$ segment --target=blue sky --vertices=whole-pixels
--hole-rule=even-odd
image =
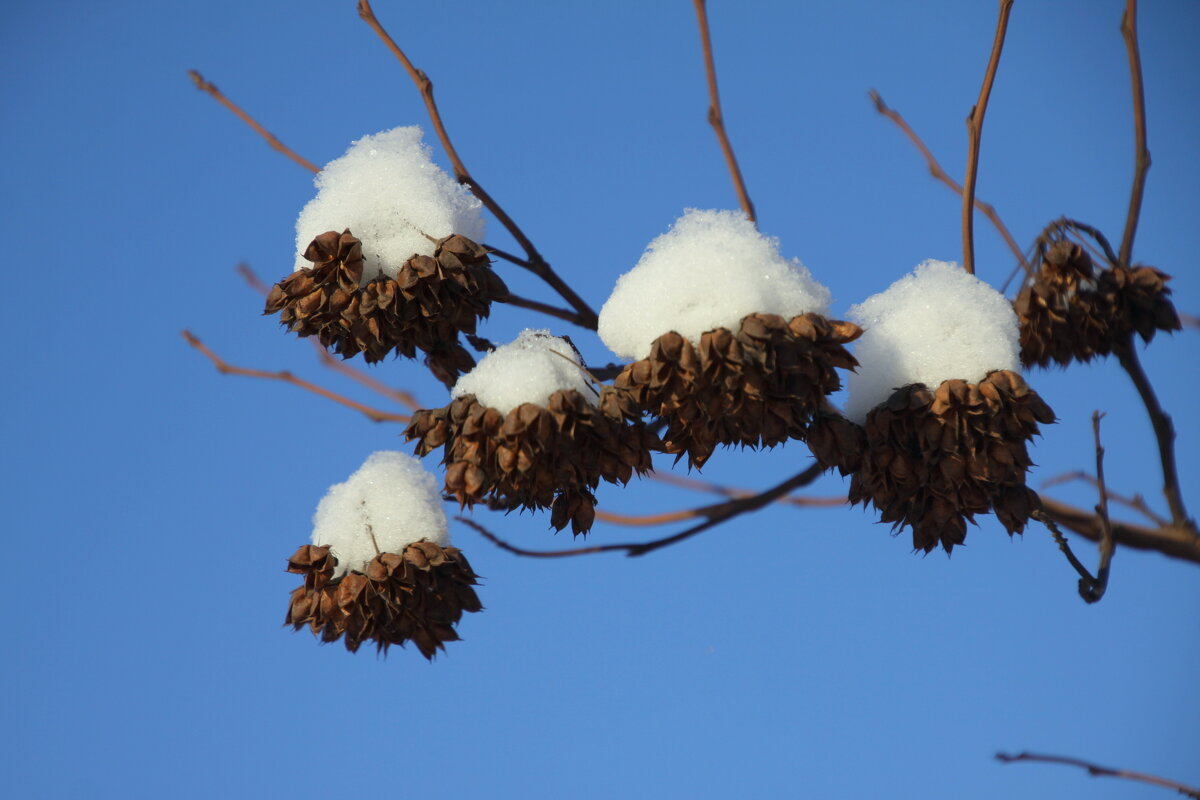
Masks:
[[[221,376],[178,336],[185,326],[235,364],[293,372],[368,402],[372,396],[319,366],[309,346],[284,334],[233,270],[242,260],[273,281],[291,269],[295,214],[312,194],[311,179],[191,85],[185,70],[198,69],[306,158],[324,164],[361,135],[426,120],[420,99],[398,66],[346,2],[11,2],[0,15],[4,230],[13,296],[2,322],[9,343],[2,458],[9,522],[9,635],[0,668],[10,737],[0,762],[12,797],[257,797],[385,790],[456,797],[1166,797],[1163,791],[1050,766],[996,764],[993,753],[1030,748],[1198,782],[1200,572],[1155,554],[1118,551],[1108,597],[1089,608],[1048,534],[1034,526],[1012,542],[989,517],[954,555],[916,556],[865,510],[771,508],[640,560],[609,556],[546,562],[508,556],[460,525],[452,531],[484,581],[485,612],[463,620],[461,641],[430,666],[413,650],[352,654],[280,627],[294,580],[284,560],[307,537],[317,500],[376,449],[408,449],[390,428],[283,384]],[[737,205],[711,129],[694,17],[689,3],[378,3],[376,13],[434,82],[449,130],[466,163],[570,282],[598,308],[619,274],[685,209]],[[873,87],[914,126],[952,174],[961,175],[966,141],[963,119],[975,100],[994,29],[993,4],[936,3],[713,4],[711,15],[726,120],[764,230],[833,290],[835,314],[881,289],[926,258],[960,259],[959,204],[865,96]],[[1120,1],[1017,3],[984,130],[978,196],[994,204],[1023,246],[1054,217],[1070,214],[1120,238],[1133,164],[1128,72],[1119,31]],[[1140,26],[1153,163],[1134,258],[1172,273],[1177,307],[1200,313],[1195,190],[1200,183],[1200,71],[1193,42],[1200,12],[1192,3],[1145,3]],[[1103,409],[1109,484],[1161,506],[1150,427],[1127,380],[1111,362],[1029,375],[1061,418],[1034,447],[1035,481],[1092,465],[1090,412]],[[1157,339],[1143,359],[1178,427],[1180,472],[1195,514],[1200,426],[1193,409],[1196,332]],[[810,463],[800,444],[765,454],[718,452],[702,476],[719,483],[762,488]],[[702,504],[709,497],[650,483],[600,492],[601,507],[641,514]],[[482,516],[488,527],[528,547],[570,546],[540,516]],[[999,286],[1014,263],[992,228],[977,220],[979,275]],[[373,374],[440,406],[444,392],[410,363],[385,362]],[[483,334],[498,340],[549,320],[498,308]],[[598,526],[588,541],[626,541],[670,533]],[[551,302],[550,290],[500,266],[514,291]],[[603,346],[587,332],[556,324],[598,362]],[[1053,492],[1086,507],[1096,500],[1083,486]],[[843,480],[825,477],[810,494],[844,493]],[[493,222],[491,244],[513,247]]]

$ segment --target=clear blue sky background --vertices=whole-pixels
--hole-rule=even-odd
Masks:
[[[513,558],[459,525],[453,532],[482,576],[485,613],[463,620],[461,641],[430,666],[414,651],[351,654],[280,627],[295,577],[282,571],[322,494],[375,450],[403,448],[396,426],[379,425],[284,384],[221,376],[178,335],[187,326],[233,363],[294,372],[365,400],[373,398],[318,365],[309,346],[284,334],[233,270],[243,260],[273,281],[291,269],[294,215],[312,194],[311,179],[191,85],[184,70],[196,67],[308,159],[324,164],[360,135],[427,120],[417,94],[392,58],[345,2],[21,2],[0,11],[4,241],[8,241],[3,458],[7,532],[3,784],[9,797],[257,797],[378,792],[450,797],[1166,797],[1168,793],[1055,766],[999,766],[992,753],[1028,747],[1200,782],[1200,570],[1153,554],[1118,551],[1109,596],[1092,608],[1075,596],[1075,576],[1041,528],[1013,541],[988,517],[954,556],[919,557],[864,510],[769,509],[642,560],[611,556],[551,562]],[[465,161],[570,281],[598,307],[616,279],[685,208],[737,205],[711,131],[694,16],[689,2],[377,2],[380,18],[435,81],[447,124]],[[713,3],[711,15],[727,121],[764,229],[831,287],[839,313],[928,258],[960,259],[959,204],[865,96],[875,86],[958,176],[966,157],[963,119],[976,97],[994,30],[993,3]],[[986,123],[978,194],[996,206],[1023,246],[1051,219],[1067,213],[1120,238],[1133,164],[1128,72],[1119,31],[1120,1],[1018,2]],[[1146,1],[1141,26],[1153,166],[1135,256],[1171,273],[1179,309],[1200,313],[1197,211],[1200,5]],[[1089,413],[1102,408],[1111,486],[1161,502],[1149,425],[1130,385],[1112,363],[1030,376],[1062,418],[1035,447],[1035,481],[1092,465]],[[1179,462],[1194,514],[1200,504],[1200,420],[1195,413],[1196,332],[1156,340],[1144,360],[1179,428]],[[718,453],[704,478],[762,488],[811,461],[803,445],[764,454]],[[697,506],[709,498],[651,483],[600,493],[601,507],[639,513]],[[570,546],[538,516],[484,517],[488,526],[529,547]],[[998,286],[1014,264],[994,230],[978,221],[979,274]],[[411,364],[386,362],[374,373],[438,406],[445,394]],[[532,320],[501,308],[483,333],[501,341]],[[668,534],[599,526],[588,540],[602,543]],[[550,291],[501,266],[513,289],[551,302]],[[594,336],[558,324],[597,362],[606,359]],[[844,493],[844,481],[827,476],[810,493]],[[1055,495],[1090,506],[1090,491],[1067,487]],[[513,246],[495,223],[491,243]]]

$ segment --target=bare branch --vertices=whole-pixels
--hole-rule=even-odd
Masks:
[[[1175,526],[1191,529],[1195,533],[1195,524],[1188,516],[1184,505],[1179,483],[1174,450],[1175,431],[1170,416],[1163,411],[1152,386],[1142,367],[1130,334],[1125,342],[1117,346],[1114,350],[1122,367],[1131,378],[1143,402],[1155,433],[1164,485],[1163,492]]]
[[[1117,546],[1158,552],[1173,558],[1200,564],[1200,538],[1190,529],[1173,525],[1154,528],[1117,521],[1111,521],[1113,538]],[[1043,496],[1041,500],[1042,509],[1034,515],[1040,520],[1044,517],[1077,534],[1098,543],[1103,535],[1100,522],[1094,513],[1051,498]]]
[[[1151,165],[1151,156],[1146,144],[1146,113],[1140,55],[1137,37],[1137,0],[1127,0],[1121,26],[1128,56],[1131,78],[1135,133],[1135,168],[1128,212],[1120,249],[1120,264],[1130,266],[1134,239],[1140,215],[1147,173]]]
[[[1119,494],[1110,489],[1106,492],[1111,500],[1127,507],[1141,514],[1154,524],[1160,526],[1166,526],[1172,523],[1151,509],[1142,494],[1136,494],[1131,497]],[[1098,488],[1098,482],[1095,476],[1081,470],[1077,470],[1059,475],[1046,480],[1041,483],[1041,488],[1046,488],[1074,481],[1082,481]]]
[[[368,0],[358,0],[357,7],[359,15],[372,29],[401,63],[421,94],[429,117],[441,144],[452,164],[457,180],[468,187],[472,192],[509,232],[527,254],[528,268],[552,287],[578,312],[586,327],[595,330],[597,315],[590,307],[550,266],[524,232],[468,171],[449,138],[435,100],[432,80],[421,70],[416,68],[378,21]]]
[[[496,301],[534,311],[567,321],[589,330],[594,330],[596,327],[588,325],[588,320],[582,318],[578,312],[565,309],[515,295],[511,293],[502,300]]]
[[[1094,590],[1096,579],[1072,551],[1068,542],[1053,518],[1040,509],[1034,511],[1031,516],[1041,522],[1051,533],[1060,550],[1080,577],[1078,584],[1078,590],[1081,597],[1088,603],[1096,602],[1099,598],[1094,596]]]
[[[488,531],[479,524],[465,517],[456,518],[473,528],[500,548],[519,556],[541,558],[556,558],[598,554],[609,552],[624,552],[631,557],[639,556],[680,542],[739,515],[756,510],[775,501],[796,489],[811,483],[822,474],[823,469],[815,464],[770,489],[750,497],[738,498],[696,510],[696,516],[705,516],[705,521],[671,536],[647,542],[614,544],[555,551],[530,550],[512,545]]]
[[[1115,549],[1111,524],[1108,514],[1108,495],[1104,480],[1103,465],[1104,450],[1101,443],[1100,430],[1100,420],[1104,415],[1097,410],[1093,412],[1092,419],[1095,448],[1097,485],[1099,497],[1096,512],[1101,524],[1101,538],[1099,548],[1099,563],[1090,599],[1086,598],[1089,602],[1095,602],[1102,598],[1106,590],[1112,558]]]
[[[734,498],[755,496],[756,492],[746,489],[724,486],[671,473],[652,472],[646,477],[682,488],[711,493]],[[777,499],[777,503],[803,507],[835,507],[848,504],[847,497],[813,497],[790,495]]]
[[[945,185],[957,196],[962,198],[963,188],[947,174],[922,140],[908,124],[899,112],[889,107],[877,91],[873,89],[868,92],[877,112],[894,122],[924,157],[931,176]],[[1032,274],[1032,269],[1026,257],[992,205],[976,198],[974,202],[975,207],[989,219],[1013,254],[1021,268],[1028,274]]]
[[[301,166],[315,173],[320,172],[320,168],[302,157],[285,145],[276,137],[269,132],[246,112],[230,100],[212,83],[204,79],[198,71],[189,69],[188,73],[198,89],[210,95],[254,130],[274,149],[280,152]]]
[[[230,374],[270,380],[276,380],[288,383],[360,412],[374,422],[393,422],[406,423],[410,420],[408,416],[387,412],[372,408],[312,383],[296,377],[288,371],[273,372],[239,367],[230,365],[213,352],[189,331],[183,330],[182,334],[189,344],[207,357],[221,374]]]
[[[1000,11],[992,49],[979,98],[966,120],[968,132],[968,157],[964,181],[962,217],[963,250],[964,268],[969,274],[974,274],[973,209],[982,128],[987,105],[1003,47],[1009,15],[1014,0],[1000,0]]]
[[[1172,780],[1145,773],[1122,769],[1104,767],[1084,760],[1067,757],[1032,753],[1026,751],[1015,755],[1000,753],[995,754],[995,758],[1005,764],[1021,762],[1035,762],[1061,764],[1078,767],[1087,770],[1088,774],[1094,777],[1107,777],[1122,778],[1171,789],[1183,795],[1200,800],[1200,789],[1190,787]]]
[[[752,222],[756,222],[756,216],[753,204],[749,197],[746,186],[724,124],[718,90],[716,73],[706,7],[706,0],[693,0],[698,20],[710,100],[708,120],[715,132],[733,182],[740,206],[748,219]]]

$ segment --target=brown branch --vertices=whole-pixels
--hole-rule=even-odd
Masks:
[[[1175,526],[1191,529],[1195,533],[1195,524],[1187,515],[1180,488],[1175,458],[1174,445],[1175,433],[1171,417],[1163,411],[1152,385],[1142,367],[1130,334],[1125,342],[1113,348],[1122,367],[1131,378],[1143,402],[1155,433],[1164,485],[1163,492]]]
[[[1014,0],[1000,0],[1000,11],[992,49],[979,98],[966,119],[968,134],[968,157],[964,180],[962,223],[964,269],[970,274],[974,274],[973,210],[982,128],[987,105],[1003,47],[1009,15]]]
[[[595,330],[594,326],[589,326],[579,313],[547,304],[534,300],[510,294],[502,300],[497,301],[544,314],[567,321],[590,330]]]
[[[400,62],[420,92],[429,117],[441,144],[452,164],[457,180],[466,186],[509,232],[527,254],[528,268],[553,288],[578,312],[586,327],[593,330],[597,327],[596,314],[580,296],[557,275],[524,232],[468,171],[450,140],[434,98],[433,83],[423,70],[417,69],[377,19],[368,0],[358,0],[357,7],[359,15],[372,29]]]
[[[739,515],[756,510],[775,501],[796,489],[811,483],[824,472],[819,465],[815,464],[777,485],[751,497],[739,498],[697,509],[697,516],[705,516],[705,521],[668,537],[641,543],[622,543],[555,551],[530,550],[512,545],[488,531],[477,523],[464,517],[456,518],[478,531],[482,535],[502,549],[519,556],[542,558],[560,558],[623,551],[630,557],[640,556],[687,539]]]
[[[1141,782],[1174,790],[1183,795],[1200,800],[1200,790],[1162,777],[1129,770],[1104,767],[1084,760],[1060,756],[1031,753],[1026,751],[1015,755],[1000,753],[995,754],[995,758],[1005,764],[1021,762],[1034,762],[1060,764],[1078,767],[1086,770],[1090,776],[1122,778]]]
[[[1171,525],[1169,521],[1151,509],[1142,494],[1136,494],[1131,497],[1116,493],[1109,488],[1107,492],[1109,498],[1113,501],[1123,505],[1141,514],[1156,525],[1161,526]],[[1082,470],[1077,470],[1059,475],[1046,480],[1041,483],[1041,488],[1048,488],[1065,483],[1076,481],[1087,482],[1098,489],[1098,482],[1096,477]]]
[[[878,92],[872,88],[869,95],[878,113],[892,120],[924,157],[931,176],[945,185],[959,197],[964,193],[962,187],[948,175],[921,139],[897,111],[887,106]],[[989,219],[1016,258],[1020,267],[1028,274],[1032,274],[1032,269],[1025,255],[992,205],[976,198],[974,202],[975,207]]]
[[[1099,501],[1096,507],[1096,513],[1101,525],[1101,536],[1099,548],[1099,562],[1095,580],[1091,588],[1091,595],[1084,598],[1089,602],[1096,602],[1102,598],[1106,590],[1112,558],[1115,548],[1111,523],[1108,513],[1108,495],[1103,472],[1103,463],[1104,449],[1101,444],[1100,429],[1100,420],[1104,415],[1097,410],[1093,412],[1092,419],[1095,449],[1097,485],[1099,497]]]
[[[406,423],[410,420],[408,416],[387,412],[372,408],[312,383],[296,377],[288,371],[273,372],[239,367],[230,365],[218,356],[189,331],[183,330],[182,334],[189,344],[207,357],[221,374],[230,374],[270,380],[276,380],[288,383],[360,412],[375,422],[395,422]]]
[[[715,132],[733,182],[740,205],[746,216],[752,223],[756,221],[755,209],[746,189],[745,183],[725,127],[719,98],[716,73],[706,7],[706,0],[693,0],[698,20],[710,100],[710,105],[707,118]]]
[[[1174,558],[1200,564],[1200,539],[1195,532],[1186,528],[1173,525],[1154,528],[1113,520],[1111,524],[1113,539],[1116,545],[1140,550],[1155,551]],[[1041,512],[1035,512],[1035,519],[1047,518],[1067,529],[1094,542],[1100,542],[1103,534],[1100,522],[1094,513],[1048,497],[1041,496]]]
[[[246,112],[230,100],[212,83],[204,79],[202,75],[196,70],[188,70],[189,75],[198,89],[210,95],[254,130],[274,149],[283,154],[301,166],[315,173],[320,172],[320,168],[298,154],[285,145]]]
[[[1098,598],[1093,597],[1096,579],[1074,553],[1065,537],[1054,520],[1042,509],[1037,509],[1030,515],[1043,524],[1051,533],[1060,550],[1080,577],[1077,588],[1080,595],[1087,603],[1094,603]]]
[[[696,479],[669,473],[652,472],[646,477],[682,488],[711,493],[733,498],[754,496],[756,492],[745,489],[723,486]],[[779,498],[778,503],[804,507],[835,507],[845,505],[849,500],[845,497],[811,497],[791,495]]]
[[[1137,35],[1137,0],[1127,0],[1120,29],[1125,42],[1130,67],[1135,134],[1135,168],[1128,212],[1120,249],[1120,265],[1130,266],[1134,239],[1140,215],[1147,173],[1151,165],[1151,156],[1146,144],[1146,118],[1144,92],[1141,64]]]

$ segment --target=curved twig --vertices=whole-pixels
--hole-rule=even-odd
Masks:
[[[748,219],[752,222],[756,222],[755,208],[748,194],[742,174],[725,128],[718,90],[716,73],[706,7],[706,0],[693,0],[698,20],[710,102],[707,119],[715,132],[733,182],[740,206]]]
[[[315,173],[319,173],[321,169],[282,143],[279,139],[269,132],[250,115],[230,100],[212,83],[208,81],[196,70],[188,70],[189,75],[199,90],[206,92],[258,133],[272,148],[280,152],[301,166]]]
[[[982,128],[987,105],[1003,47],[1009,15],[1014,0],[1000,0],[1000,11],[992,49],[979,98],[966,120],[968,132],[968,157],[964,180],[962,223],[964,269],[970,274],[974,274],[973,225],[973,208]]]
[[[1135,168],[1130,200],[1120,251],[1120,264],[1130,266],[1134,239],[1140,215],[1147,173],[1151,165],[1151,157],[1146,142],[1146,117],[1143,81],[1137,35],[1137,0],[1127,0],[1121,24],[1121,30],[1126,46],[1131,76],[1135,134]]]
[[[458,181],[466,186],[509,232],[527,254],[528,268],[558,292],[578,313],[585,326],[593,330],[597,327],[595,312],[553,269],[518,225],[469,172],[451,142],[434,98],[433,83],[423,70],[416,68],[404,52],[381,25],[374,13],[368,0],[357,0],[358,14],[372,29],[400,62],[420,92],[429,117],[441,144],[451,163]]]
[[[185,330],[180,333],[191,346],[198,350],[210,360],[221,374],[230,374],[270,380],[276,380],[288,383],[360,412],[374,422],[391,422],[406,423],[410,420],[408,416],[375,409],[312,383],[296,377],[288,371],[273,372],[234,366],[227,363],[205,345],[190,331]]]
[[[560,558],[614,552],[625,552],[628,557],[640,556],[685,540],[739,515],[759,509],[796,489],[809,484],[824,472],[820,465],[815,464],[772,488],[750,497],[738,498],[696,510],[696,516],[705,516],[705,521],[673,535],[648,542],[612,544],[556,551],[531,550],[515,546],[492,533],[478,523],[465,517],[455,518],[468,525],[502,549],[519,556],[541,558]]]
[[[880,94],[872,88],[868,93],[878,113],[888,118],[901,130],[924,157],[931,176],[945,185],[958,196],[962,196],[963,188],[947,174],[922,140],[908,124],[899,112],[887,106]],[[992,205],[975,197],[974,206],[988,218],[1016,258],[1019,265],[1027,274],[1032,274],[1032,269],[1026,257]]]
[[[1183,795],[1200,800],[1200,790],[1172,780],[1149,774],[1128,770],[1105,767],[1079,759],[1067,757],[1032,753],[1026,751],[1013,755],[997,752],[995,758],[1005,764],[1021,762],[1035,762],[1061,764],[1079,767],[1086,770],[1092,777],[1109,777],[1122,778],[1171,789]]]

